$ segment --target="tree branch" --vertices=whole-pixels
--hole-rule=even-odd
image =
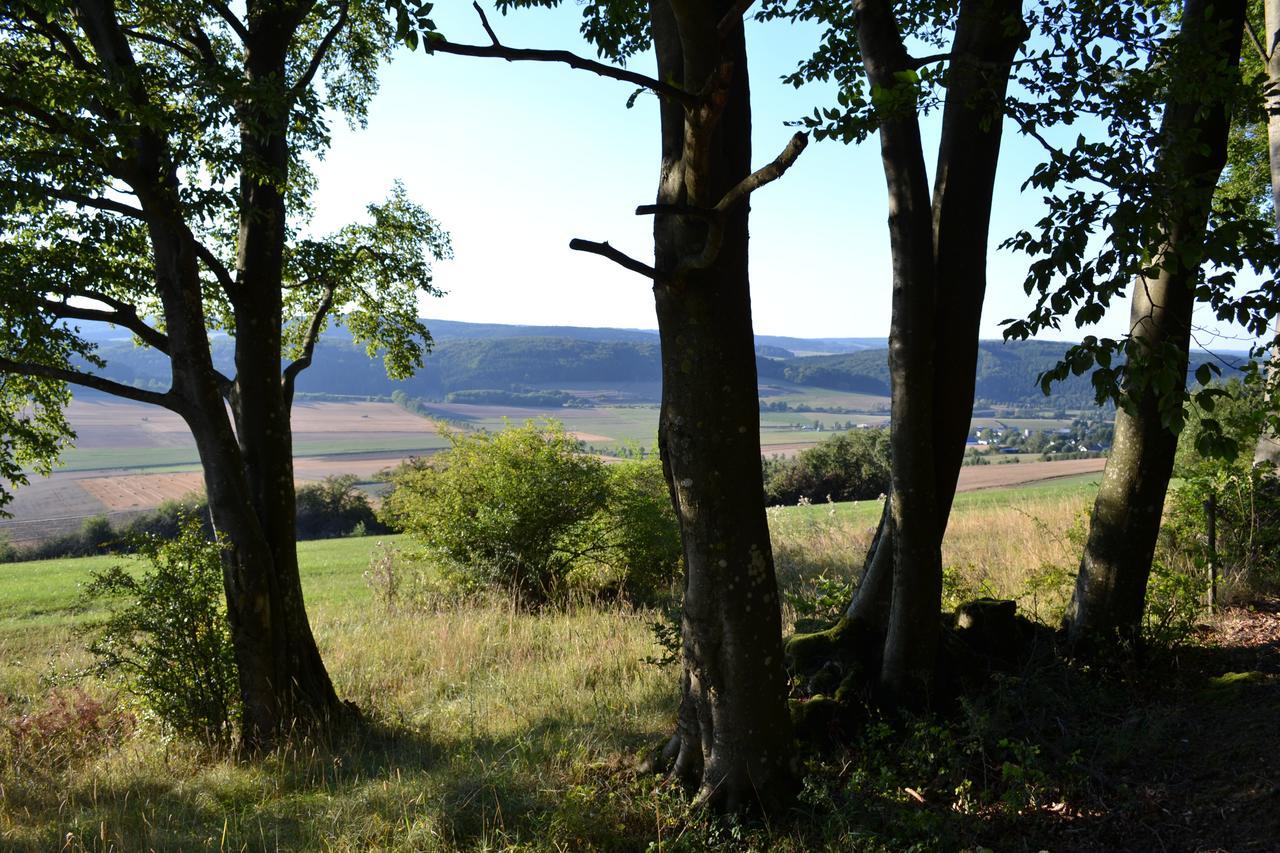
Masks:
[[[656,281],[658,277],[657,271],[652,267],[623,253],[606,242],[594,242],[576,238],[570,241],[569,248],[572,250],[585,252],[600,255],[611,260],[629,270]]]
[[[197,256],[215,277],[226,295],[232,297],[236,288],[234,279],[226,267],[208,247],[188,231],[188,235],[193,243]]]
[[[297,99],[310,84],[337,36],[348,21],[349,5],[348,0],[344,0],[339,5],[339,13],[338,18],[322,39],[303,74],[291,88],[289,97],[291,101]]]
[[[1245,28],[1245,32],[1264,65],[1270,62],[1270,54],[1263,45],[1249,16],[1247,14],[1244,16]]]
[[[79,70],[86,73],[96,73],[97,70],[75,43],[73,38],[64,30],[52,22],[45,20],[45,14],[24,4],[24,13],[33,26],[50,40],[58,43],[62,48],[68,61]]]
[[[323,292],[319,303],[311,318],[308,329],[304,337],[301,355],[287,366],[283,372],[283,386],[286,403],[291,405],[297,376],[311,365],[316,345],[326,316],[332,307],[334,296],[334,288],[326,287]]]
[[[715,210],[722,213],[727,211],[741,200],[762,187],[780,178],[793,164],[808,145],[808,135],[804,132],[796,132],[783,150],[772,162],[749,175],[728,191],[716,205]]]
[[[699,99],[684,90],[648,76],[581,57],[567,51],[526,48],[513,48],[502,45],[497,39],[479,4],[473,4],[493,42],[491,45],[470,45],[451,42],[446,39],[429,37],[425,41],[425,49],[429,52],[439,52],[457,55],[488,58],[499,58],[508,61],[528,61],[564,63],[575,69],[587,71],[608,78],[630,83],[652,91],[658,95],[687,107],[695,106]]]
[[[142,220],[146,218],[142,209],[120,202],[105,198],[87,195],[65,190],[48,187],[39,187],[43,191],[53,197],[75,204],[115,213],[132,218]]]
[[[653,204],[638,206],[635,211],[636,216],[653,215],[686,215],[707,218],[713,218],[719,215],[715,209],[685,204]]]
[[[78,385],[139,402],[160,406],[176,412],[180,411],[177,398],[172,391],[162,393],[144,390],[109,380],[102,377],[74,370],[16,361],[0,356],[0,372],[10,373],[54,380]]]
[[[249,38],[249,33],[247,28],[243,22],[234,14],[227,4],[218,0],[211,0],[210,5],[219,15],[235,32],[242,42],[247,42]]]
[[[142,320],[134,306],[98,295],[85,294],[86,298],[91,298],[112,305],[114,310],[106,311],[99,309],[75,306],[68,303],[45,299],[40,300],[40,307],[57,318],[111,323],[127,329],[149,346],[167,355],[170,353],[168,337]]]
[[[139,40],[167,48],[189,60],[195,62],[202,61],[199,53],[172,40],[155,34],[122,26],[121,31],[126,35]]]
[[[908,65],[911,69],[916,70],[933,63],[952,59],[952,52],[945,52],[918,57],[910,57]]]
[[[762,187],[780,178],[791,166],[808,145],[808,135],[803,132],[796,132],[780,154],[772,162],[744,178],[726,193],[709,213],[713,214],[702,251],[696,256],[683,259],[676,269],[673,277],[678,278],[689,272],[709,268],[718,257],[722,247],[724,232],[724,215],[734,206]]]

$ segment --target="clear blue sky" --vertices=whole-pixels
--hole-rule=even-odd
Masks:
[[[449,295],[423,303],[423,315],[462,321],[655,328],[649,282],[599,257],[568,250],[571,237],[604,240],[645,261],[652,260],[651,220],[633,216],[634,207],[654,198],[658,163],[658,119],[655,98],[641,96],[632,110],[624,108],[633,87],[555,64],[517,63],[401,51],[384,71],[367,129],[355,131],[335,122],[333,148],[318,168],[317,227],[331,231],[357,215],[367,203],[384,197],[395,178],[452,233],[456,259],[437,266],[437,282]],[[860,145],[812,144],[788,174],[752,197],[752,294],[757,333],[811,337],[887,335],[890,302],[886,199],[876,139]],[[783,123],[833,101],[830,89],[814,86],[796,90],[779,82],[816,45],[818,30],[779,23],[748,25],[754,116],[754,161],[758,166],[774,158],[793,131]],[[1037,196],[1021,194],[1019,187],[1043,152],[1007,126],[992,229],[992,246],[1041,213]],[[579,8],[572,2],[559,9],[490,16],[501,40],[511,46],[560,48],[595,56],[578,34]],[[982,337],[1000,337],[999,320],[1024,314],[1031,304],[1021,288],[1026,258],[992,248]],[[456,0],[436,6],[435,22],[453,41],[488,42],[469,3]],[[1122,334],[1127,324],[1127,303],[1086,333],[1068,325],[1057,337],[1078,340],[1084,333]],[[937,122],[926,121],[926,158],[932,159]],[[631,66],[653,74],[653,58],[645,54]]]

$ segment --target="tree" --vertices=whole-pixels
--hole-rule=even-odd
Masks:
[[[289,413],[296,378],[310,365],[317,339],[331,321],[342,322],[399,377],[418,367],[431,339],[416,318],[417,295],[433,292],[429,262],[449,249],[437,225],[396,186],[387,203],[369,206],[369,218],[324,239],[306,235],[307,198],[314,182],[305,158],[326,148],[328,110],[358,125],[376,85],[375,70],[395,40],[380,3],[249,0],[242,16],[226,4],[160,0],[118,5],[110,0],[36,1],[6,7],[0,40],[0,315],[9,332],[0,343],[0,415],[6,437],[0,466],[11,483],[21,483],[23,462],[45,471],[70,432],[61,411],[71,384],[170,409],[186,421],[198,447],[214,526],[225,539],[224,580],[243,708],[242,747],[263,747],[296,726],[336,721],[345,715],[318,652],[304,608],[295,548],[295,505]],[[114,323],[169,359],[173,382],[167,391],[146,390],[111,381],[78,323]],[[210,335],[234,337],[234,366],[229,376],[212,362]]]
[[[840,105],[805,120],[819,135],[851,142],[878,130],[890,208],[889,231],[893,262],[893,302],[889,342],[892,401],[892,466],[890,498],[846,617],[872,626],[884,636],[880,683],[891,701],[919,702],[928,697],[937,653],[942,581],[940,547],[963,457],[972,412],[978,353],[978,331],[985,290],[989,221],[1002,132],[1005,95],[1014,57],[1027,34],[1018,0],[965,0],[936,9],[863,0],[846,8],[820,4],[774,5],[765,15],[822,19],[828,25],[824,46],[798,70],[793,80],[835,78],[841,87]],[[938,87],[947,91],[932,200],[920,132],[919,114],[936,106]],[[907,53],[903,34],[953,28],[950,50],[926,58]]]
[[[1070,189],[1053,197],[1039,237],[1022,232],[1011,243],[1045,258],[1034,263],[1026,287],[1042,294],[1032,318],[1012,324],[1006,335],[1019,337],[1050,324],[1077,305],[1076,324],[1096,322],[1112,299],[1134,280],[1129,333],[1120,341],[1087,336],[1041,384],[1092,368],[1099,399],[1118,399],[1115,440],[1095,505],[1075,591],[1066,619],[1073,642],[1101,635],[1134,639],[1141,625],[1147,583],[1180,428],[1183,424],[1192,309],[1198,298],[1216,307],[1220,317],[1237,317],[1250,328],[1267,329],[1265,298],[1253,293],[1242,299],[1231,295],[1238,270],[1248,262],[1261,269],[1273,261],[1274,251],[1262,248],[1260,224],[1247,208],[1220,198],[1216,210],[1213,195],[1226,160],[1232,107],[1239,85],[1237,69],[1245,14],[1244,0],[1223,5],[1186,0],[1175,27],[1143,48],[1148,67],[1132,69],[1123,85],[1100,102],[1112,139],[1106,143],[1078,142],[1075,148],[1042,167],[1034,178],[1041,187]],[[1090,257],[1087,234],[1099,223],[1109,230],[1106,245]],[[1104,188],[1087,195],[1076,184],[1087,180]],[[1206,384],[1213,370],[1203,367],[1198,378]],[[1211,390],[1196,395],[1211,407]],[[1161,116],[1159,131],[1152,131],[1153,115]],[[1200,441],[1213,441],[1211,430]]]
[[[1233,173],[1239,171],[1252,196],[1266,194],[1275,225],[1276,239],[1280,242],[1280,52],[1275,34],[1280,33],[1280,3],[1275,0],[1261,0],[1264,30],[1260,39],[1251,17],[1258,3],[1251,3],[1245,19],[1248,42],[1242,61],[1246,68],[1252,70],[1255,62],[1258,66],[1255,79],[1260,81],[1262,116],[1256,123],[1265,124],[1265,153],[1259,150],[1263,147],[1263,134],[1251,133],[1250,123],[1239,122],[1233,126],[1233,141],[1245,143],[1232,146],[1229,156]],[[1271,428],[1263,430],[1258,437],[1254,455],[1255,463],[1280,464],[1280,428],[1273,424]],[[1270,362],[1264,376],[1268,386],[1267,400],[1280,399],[1280,323],[1278,323],[1271,341]],[[1256,167],[1265,163],[1265,169]]]
[[[555,61],[638,85],[660,98],[662,159],[656,204],[641,206],[636,213],[654,216],[654,264],[650,266],[605,243],[574,240],[570,248],[599,254],[652,281],[660,335],[663,384],[658,444],[681,534],[685,564],[682,697],[676,733],[664,753],[674,777],[696,793],[696,801],[726,811],[778,806],[793,793],[791,731],[781,645],[781,619],[760,474],[758,391],[747,265],[749,194],[783,174],[804,149],[808,136],[799,132],[771,164],[751,172],[751,113],[742,15],[749,4],[740,0],[653,0],[648,4],[587,3],[582,31],[605,55],[620,61],[652,44],[658,59],[656,79],[559,51],[524,50],[503,46],[486,20],[491,45],[461,45],[428,31],[424,42],[428,50],[515,60]],[[549,4],[543,0],[499,3],[500,7]]]

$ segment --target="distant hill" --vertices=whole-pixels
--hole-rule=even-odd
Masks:
[[[440,399],[454,392],[525,392],[626,385],[654,387],[660,380],[660,349],[656,331],[622,329],[482,324],[427,320],[436,344],[422,371],[407,381],[388,380],[379,361],[369,359],[342,329],[331,330],[319,344],[312,367],[300,375],[298,389],[300,393],[387,396],[398,390],[413,398]],[[782,381],[804,386],[886,396],[889,392],[887,353],[883,340],[860,338],[816,339],[758,336],[756,351],[761,382]],[[1069,344],[1043,341],[1012,342],[984,341],[980,346],[975,399],[989,405],[1045,405],[1036,377],[1054,365]],[[142,387],[165,388],[170,381],[167,360],[151,350],[137,348],[117,330],[101,327],[89,331],[109,365],[104,374],[118,381]],[[1092,403],[1092,387],[1087,373],[1056,386],[1052,400],[1053,406],[1073,408]],[[231,340],[221,337],[214,340],[215,361],[229,372],[232,359]],[[1208,357],[1193,358],[1192,369]],[[823,356],[795,354],[826,352]]]

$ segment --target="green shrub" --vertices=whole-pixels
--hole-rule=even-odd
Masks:
[[[364,532],[360,535],[389,532],[379,521],[365,494],[357,486],[357,478],[351,475],[326,477],[323,481],[301,487],[296,492],[296,526],[298,538],[304,540],[336,538],[350,535],[358,529]]]
[[[766,501],[769,505],[796,504],[803,498],[813,502],[864,500],[874,498],[888,491],[890,482],[888,430],[866,429],[834,435],[790,459],[774,457],[763,462]]]
[[[634,598],[649,598],[670,581],[680,560],[678,536],[663,477],[655,462],[632,462],[608,468],[598,459],[580,454],[577,442],[558,422],[531,422],[520,428],[509,428],[499,433],[449,434],[450,450],[403,465],[391,475],[393,489],[383,503],[381,520],[414,536],[434,563],[438,575],[457,590],[505,588],[526,605],[562,600],[574,589],[595,594],[615,592]]]
[[[673,584],[680,576],[682,552],[679,530],[660,462],[656,459],[623,461],[605,467],[603,487],[606,497],[605,505],[590,519],[577,536],[584,554],[572,567],[569,580],[572,586],[593,593],[615,592],[632,601],[652,603],[671,599],[674,595]]]
[[[175,732],[213,743],[226,743],[238,715],[236,664],[225,614],[220,544],[208,542],[199,520],[189,517],[175,540],[147,537],[138,540],[135,548],[152,569],[136,577],[119,565],[93,576],[83,593],[85,601],[105,601],[111,613],[104,623],[90,628],[94,636],[89,646],[98,673],[118,683]]]
[[[1280,479],[1268,466],[1253,466],[1253,453],[1260,433],[1265,403],[1256,392],[1234,380],[1224,384],[1209,410],[1193,406],[1179,441],[1175,474],[1181,481],[1171,492],[1161,542],[1168,563],[1205,579],[1211,560],[1216,566],[1227,599],[1233,593],[1245,595],[1280,584]],[[1212,499],[1216,507],[1216,542],[1211,554],[1207,533],[1207,503]]]
[[[127,523],[119,537],[119,544],[126,547],[140,538],[149,536],[170,539],[178,537],[189,519],[198,519],[207,539],[212,537],[212,528],[209,521],[208,503],[203,495],[198,493],[192,493],[176,500],[166,500],[155,509],[132,519]]]

